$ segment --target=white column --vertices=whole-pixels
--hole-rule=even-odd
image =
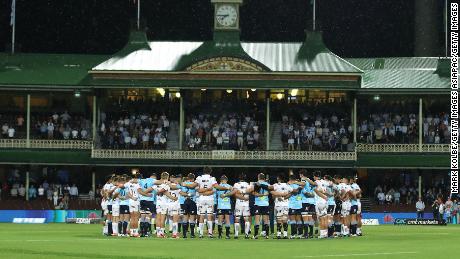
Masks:
[[[418,197],[421,198],[422,196],[422,177],[421,173],[419,173],[418,186]]]
[[[30,200],[29,199],[29,187],[30,179],[29,170],[27,170],[26,173],[26,178],[25,189],[26,201]]]
[[[96,139],[97,131],[97,103],[96,96],[94,93],[93,97],[92,112],[92,136],[93,144]]]
[[[182,150],[183,146],[184,136],[184,132],[185,128],[184,123],[185,123],[184,118],[184,109],[183,105],[184,93],[181,93],[180,100],[180,107],[179,126],[179,150]]]
[[[356,146],[357,140],[357,100],[355,96],[353,104],[352,122],[353,124],[353,141]]]
[[[92,173],[92,190],[95,196],[96,196],[96,176],[94,170]]]
[[[30,94],[27,94],[26,117],[26,147],[29,148],[30,148],[30,122],[31,118],[30,113]]]
[[[270,115],[270,99],[269,95],[266,99],[266,150],[270,150]]]
[[[419,126],[418,124],[419,130],[418,129],[419,137],[419,152],[422,152],[423,138],[423,117],[422,113],[423,107],[423,99],[421,98],[419,98]]]

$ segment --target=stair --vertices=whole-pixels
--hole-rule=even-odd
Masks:
[[[361,203],[361,208],[362,212],[369,212],[371,211],[372,203],[369,199],[370,198],[362,198],[360,199]]]
[[[179,150],[179,126],[177,121],[171,121],[168,133],[167,148],[165,149],[170,150]]]
[[[281,123],[280,121],[270,122],[270,150],[283,150],[283,144],[281,138],[282,134],[281,129]]]

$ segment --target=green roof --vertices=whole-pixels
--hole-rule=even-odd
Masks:
[[[450,90],[450,78],[443,73],[439,73],[438,63],[442,62],[445,63],[445,60],[437,57],[401,57],[396,58],[370,58],[346,59],[351,63],[359,67],[365,71],[362,77],[362,89],[371,90],[387,90],[394,91],[395,89],[430,90]]]
[[[108,56],[94,55],[80,55],[58,54],[31,54],[21,53],[12,55],[5,53],[0,53],[0,85],[6,86],[11,85],[45,85],[68,86],[77,86],[88,76],[88,72],[92,67],[106,59]]]

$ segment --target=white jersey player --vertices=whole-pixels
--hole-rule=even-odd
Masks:
[[[139,226],[138,225],[140,214],[140,205],[139,194],[138,189],[140,188],[139,181],[139,175],[134,175],[134,178],[129,181],[125,186],[128,190],[129,201],[130,221],[130,235],[134,237],[138,237],[139,235],[138,230]]]
[[[277,225],[277,239],[281,239],[282,228],[283,230],[283,238],[286,239],[288,238],[288,217],[289,199],[288,197],[293,190],[291,186],[284,182],[282,177],[278,175],[277,182],[273,186],[273,190],[271,193],[274,200],[274,208]]]
[[[225,196],[230,196],[234,195],[236,199],[234,214],[235,214],[235,221],[234,225],[235,231],[235,238],[237,238],[240,230],[240,222],[241,218],[244,218],[245,226],[244,231],[245,229],[245,239],[249,238],[249,233],[251,226],[250,212],[249,201],[249,194],[252,190],[251,185],[245,181],[246,175],[241,173],[240,177],[240,181],[234,184],[232,192],[225,194]]]

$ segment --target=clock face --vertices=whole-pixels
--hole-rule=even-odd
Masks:
[[[216,18],[218,25],[225,27],[232,27],[236,25],[237,24],[238,14],[236,7],[232,5],[221,5],[217,8],[216,13]]]

